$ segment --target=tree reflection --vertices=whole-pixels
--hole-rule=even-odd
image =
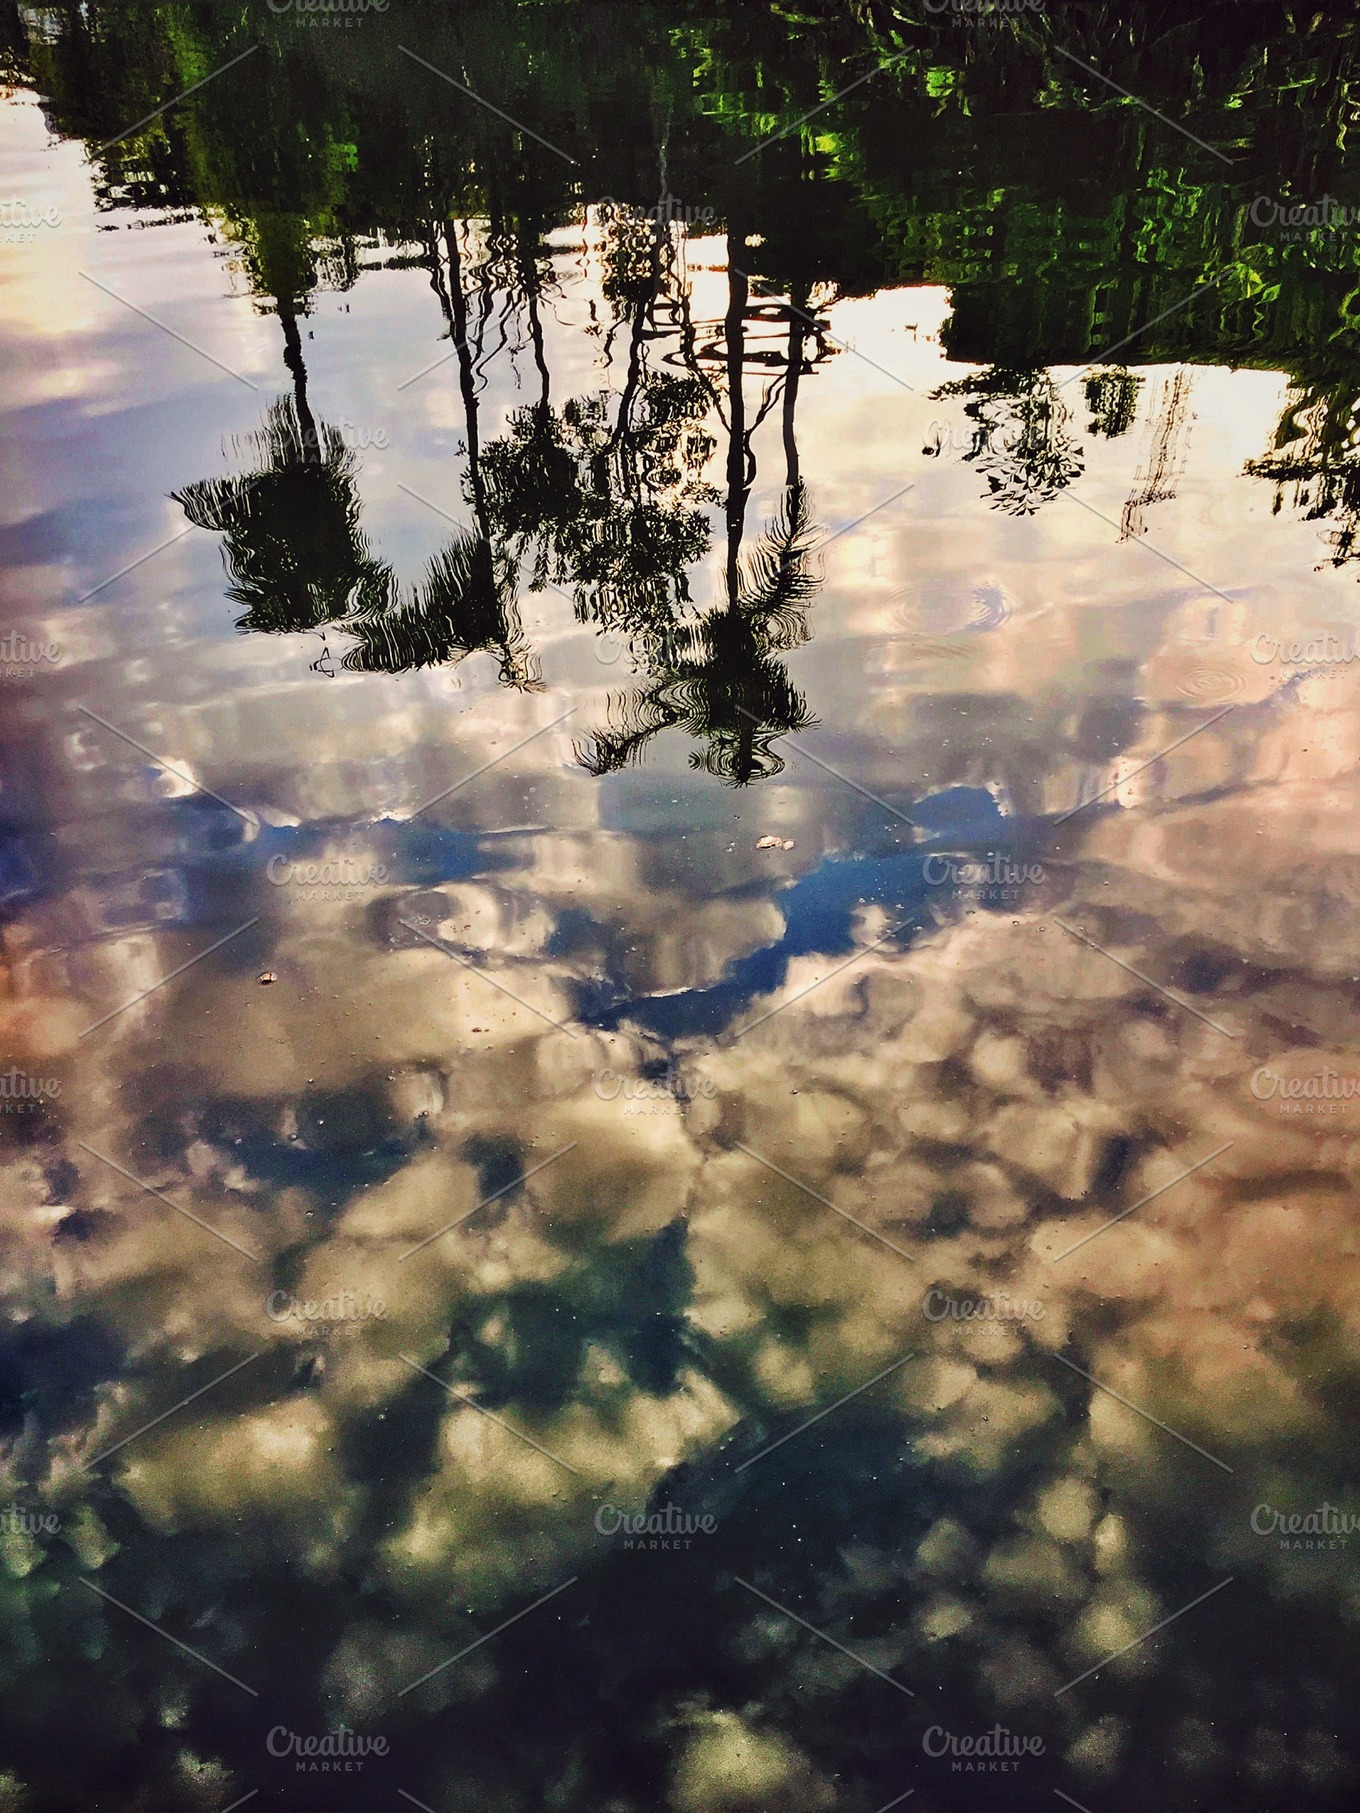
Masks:
[[[1067,429],[1070,418],[1051,373],[1044,369],[1020,370],[994,366],[965,378],[946,383],[933,393],[934,398],[969,397],[964,412],[975,425],[972,444],[962,457],[984,474],[994,506],[1014,515],[1031,514],[1073,482],[1085,470],[1081,450]]]
[[[641,687],[611,703],[610,724],[589,738],[580,757],[593,774],[612,773],[636,761],[659,731],[679,727],[706,745],[692,763],[736,786],[780,770],[773,739],[812,722],[806,706],[777,657],[807,638],[804,610],[819,584],[809,566],[814,537],[793,434],[798,379],[804,367],[808,317],[798,308],[757,308],[761,319],[787,319],[789,338],[782,371],[749,427],[742,385],[744,368],[771,357],[747,345],[748,282],[731,259],[728,313],[710,349],[698,344],[670,220],[611,205],[598,216],[604,236],[602,294],[613,318],[599,330],[608,356],[620,331],[627,333],[623,387],[571,399],[556,413],[545,389],[537,402],[515,413],[507,436],[487,447],[484,459],[491,521],[532,567],[531,585],[568,589],[579,620],[625,638],[644,677]],[[751,435],[783,394],[786,497],[755,548],[743,552],[745,511],[755,472]],[[696,619],[689,615],[688,571],[710,546],[711,527],[703,506],[723,497],[727,531],[723,605]],[[704,477],[717,442],[706,424],[714,412],[727,435],[725,495]],[[651,348],[670,340],[681,371],[654,369]],[[726,375],[725,393],[714,381],[712,366]]]
[[[1360,557],[1360,404],[1353,380],[1295,386],[1278,427],[1273,453],[1246,463],[1246,473],[1271,480],[1276,486],[1274,510],[1278,514],[1288,493],[1290,505],[1308,521],[1333,520],[1326,538],[1332,564],[1339,567]]]
[[[249,450],[256,463],[246,474],[196,482],[173,494],[193,524],[225,535],[224,556],[230,577],[228,596],[243,608],[238,629],[282,634],[313,630],[355,611],[374,608],[391,588],[391,573],[372,554],[360,524],[356,458],[336,429],[316,422],[308,397],[308,381],[298,321],[313,275],[305,218],[270,217],[270,231],[256,230],[252,238],[259,281],[270,285],[283,335],[285,363],[293,380],[293,398],[279,398],[269,407],[262,428],[234,444]]]
[[[691,764],[735,786],[781,772],[784,763],[772,747],[777,736],[807,728],[815,721],[777,656],[808,639],[804,610],[821,581],[808,570],[815,537],[802,487],[793,487],[754,549],[738,561],[736,590],[729,589],[724,605],[706,613],[697,623],[678,627],[658,648],[646,683],[611,712],[618,722],[594,735],[583,754],[584,765],[595,775],[614,772],[636,761],[651,738],[664,729],[678,726],[707,746],[690,757]]]
[[[795,302],[786,310],[789,338],[782,379],[767,389],[754,423],[747,424],[743,377],[747,361],[748,280],[740,269],[741,247],[728,237],[728,310],[721,329],[727,406],[718,410],[727,434],[724,602],[698,619],[644,642],[647,678],[639,689],[611,706],[611,726],[594,734],[581,756],[591,773],[615,772],[638,760],[646,744],[663,729],[679,726],[706,746],[691,756],[691,764],[737,787],[779,772],[784,764],[772,746],[779,736],[808,727],[814,720],[778,657],[807,640],[806,610],[821,582],[810,564],[816,539],[798,465],[794,425],[798,380],[805,368],[806,312]],[[778,512],[752,550],[743,550],[746,508],[756,471],[751,439],[783,389],[786,489]],[[701,354],[692,354],[696,378],[701,376]]]
[[[373,556],[361,526],[356,457],[337,429],[316,421],[307,398],[307,375],[293,302],[279,301],[285,360],[294,378],[294,395],[271,404],[262,429],[244,440],[259,462],[250,473],[193,483],[174,495],[194,524],[224,534],[230,598],[245,607],[238,629],[290,634],[334,625],[352,639],[342,664],[351,670],[396,673],[462,659],[478,650],[494,654],[503,681],[520,688],[536,685],[536,672],[521,630],[515,606],[515,561],[493,542],[479,459],[477,409],[457,240],[449,227],[443,237],[448,260],[447,281],[433,236],[428,245],[433,282],[445,309],[456,348],[465,414],[469,467],[467,486],[475,522],[432,558],[419,585],[404,594],[389,566]]]
[[[480,650],[495,656],[502,681],[519,689],[538,685],[537,667],[521,629],[516,600],[516,563],[493,535],[492,518],[481,460],[475,372],[463,278],[463,259],[454,225],[446,222],[438,239],[431,233],[426,246],[431,282],[443,310],[455,350],[464,415],[468,468],[464,492],[473,510],[473,524],[430,561],[423,580],[409,596],[392,593],[378,608],[356,614],[344,626],[355,642],[342,659],[346,669],[395,673],[461,659]]]
[[[243,439],[256,455],[257,468],[245,474],[193,483],[173,495],[193,524],[225,535],[224,556],[230,577],[228,596],[243,608],[238,629],[280,634],[313,630],[386,599],[393,579],[387,567],[373,557],[360,523],[360,505],[355,486],[356,460],[337,430],[324,424],[318,428],[303,401],[281,397],[271,404],[260,431]]]
[[[705,745],[693,763],[734,786],[780,771],[774,740],[812,721],[780,658],[807,638],[806,609],[820,584],[810,565],[815,536],[798,460],[795,418],[800,379],[827,351],[803,290],[787,304],[752,300],[737,240],[729,242],[728,312],[702,331],[690,318],[682,233],[671,222],[612,205],[600,213],[606,320],[596,323],[607,357],[624,334],[622,383],[555,404],[540,315],[542,279],[530,237],[487,236],[487,256],[471,258],[472,226],[427,229],[423,254],[456,360],[467,460],[462,491],[471,516],[408,592],[370,548],[361,525],[356,458],[338,432],[313,416],[292,289],[278,304],[294,395],[271,405],[263,429],[246,440],[256,462],[248,473],[192,484],[176,495],[192,521],[221,533],[241,629],[283,633],[336,627],[349,641],[341,663],[351,671],[399,673],[490,652],[506,685],[536,686],[537,666],[522,631],[515,592],[521,566],[534,590],[551,585],[569,593],[579,621],[626,639],[642,678],[581,752],[586,766],[601,775],[635,762],[658,731],[678,726]],[[524,310],[540,385],[538,398],[513,414],[506,434],[483,446],[477,400],[492,330]],[[756,473],[753,437],[781,403],[785,493],[761,537],[746,546],[746,512]],[[711,505],[721,502],[726,529],[721,605],[694,615],[687,575],[712,544]],[[710,483],[715,418],[726,438],[724,490]],[[774,373],[750,417],[743,383],[752,368]],[[774,324],[779,346],[755,335]]]
[[[1092,413],[1087,432],[1110,438],[1121,436],[1131,427],[1135,418],[1142,378],[1121,367],[1094,371],[1085,378],[1083,388],[1087,405]]]
[[[703,474],[716,442],[705,424],[712,394],[701,376],[653,369],[648,348],[665,330],[657,315],[675,273],[675,243],[659,222],[613,203],[598,214],[604,238],[602,295],[615,314],[601,338],[608,358],[620,326],[628,327],[626,367],[622,391],[606,389],[568,400],[559,414],[550,407],[546,375],[539,402],[514,413],[508,434],[485,451],[491,518],[521,558],[532,560],[531,585],[568,588],[579,620],[648,643],[667,637],[689,596],[686,573],[709,548],[710,528],[703,506],[718,496]]]

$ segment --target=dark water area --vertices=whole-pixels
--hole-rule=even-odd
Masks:
[[[1144,1813],[1333,1813],[1357,1797],[1360,993],[1360,209],[1358,33],[1352,8],[745,0],[21,5],[0,3],[0,1684],[0,1813],[223,1813],[240,1805],[500,1813]]]

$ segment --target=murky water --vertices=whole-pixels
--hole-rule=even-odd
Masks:
[[[1104,14],[847,7],[271,5],[21,8],[5,15],[0,331],[4,354],[3,894],[0,1808],[146,1810],[266,1806],[717,1813],[975,1809],[1327,1809],[1352,1804],[1357,1774],[1356,1131],[1360,1123],[1356,412],[1353,20],[1235,9],[1113,31]]]

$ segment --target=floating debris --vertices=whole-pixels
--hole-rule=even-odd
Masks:
[[[755,846],[757,850],[773,849],[792,850],[795,846],[795,839],[782,839],[776,836],[767,834],[759,838]]]
[[[274,984],[277,980],[277,976],[275,972],[267,971],[260,974],[256,981],[262,986]]]

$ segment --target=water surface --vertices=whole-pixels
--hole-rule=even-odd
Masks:
[[[0,1806],[29,1810],[348,1806],[712,1813],[983,1809],[1328,1809],[1352,1804],[1356,1775],[1355,1223],[1358,930],[1355,359],[1354,21],[1272,6],[990,16],[894,6],[509,5],[360,9],[59,6],[6,13],[0,295],[3,365],[3,1255]]]

